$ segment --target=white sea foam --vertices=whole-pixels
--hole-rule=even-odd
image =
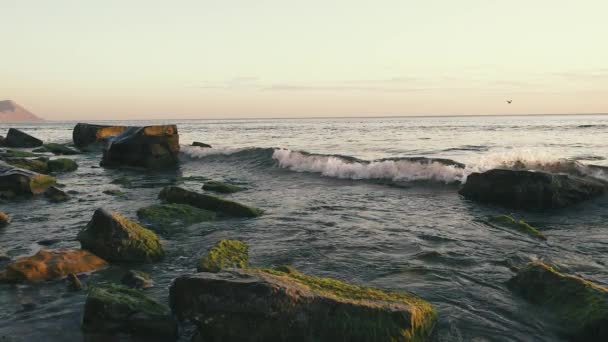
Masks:
[[[223,147],[205,148],[196,146],[184,145],[180,146],[180,152],[185,154],[192,158],[202,158],[213,155],[229,155],[243,151],[250,148],[231,148]]]

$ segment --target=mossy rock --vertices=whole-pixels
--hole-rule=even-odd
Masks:
[[[500,215],[490,219],[490,223],[509,228],[514,229],[534,237],[542,240],[546,240],[546,237],[535,228],[528,223],[522,220],[516,220],[513,216],[509,215]]]
[[[153,230],[160,233],[169,233],[173,232],[177,229],[183,228],[192,224],[202,222],[215,220],[217,216],[215,212],[198,208],[185,204],[159,204],[141,208],[137,211],[137,215],[140,221],[144,223],[148,227]]]
[[[34,195],[42,193],[49,187],[56,183],[56,179],[50,176],[15,167],[0,160],[0,193],[4,195],[1,197],[12,198],[18,195]]]
[[[7,226],[10,222],[11,221],[10,216],[5,213],[1,211],[0,212],[0,228]]]
[[[201,258],[197,267],[198,272],[218,272],[225,268],[248,268],[248,246],[243,242],[236,240],[220,240],[211,249],[205,257]]]
[[[45,197],[49,199],[50,202],[57,203],[64,202],[70,200],[71,198],[67,193],[62,190],[61,190],[54,186],[50,186],[44,193]]]
[[[177,339],[177,323],[173,318],[169,308],[151,299],[140,291],[116,284],[108,284],[92,287],[89,291],[85,304],[82,325],[83,331],[91,333],[126,333],[138,336],[146,336],[159,338],[170,341]]]
[[[121,279],[121,283],[131,288],[140,288],[140,289],[152,287],[153,286],[153,282],[149,274],[141,271],[129,270]]]
[[[67,158],[56,158],[58,159],[49,160],[47,163],[49,172],[53,172],[57,173],[62,172],[70,172],[74,171],[78,169],[78,165],[74,160]]]
[[[41,147],[37,149],[33,150],[33,152],[45,152],[52,153],[56,155],[75,155],[80,153],[80,152],[67,146],[63,144],[53,143],[48,143],[46,144],[45,144]]]
[[[129,220],[123,216],[115,212],[109,212],[103,209],[97,209],[94,214],[93,217],[86,227],[78,233],[77,238],[81,243],[82,248],[90,251],[109,261],[140,262],[147,262],[159,260],[164,256],[164,251],[159,238],[155,233]]]
[[[231,201],[207,194],[201,194],[178,187],[172,186],[168,186],[163,189],[159,195],[159,198],[169,203],[187,204],[199,208],[216,212],[224,216],[241,217],[255,217],[259,216],[264,212],[260,209],[247,206],[237,202]]]
[[[38,159],[14,158],[4,160],[9,164],[17,168],[27,170],[38,173],[48,173],[48,164],[46,161]]]
[[[123,187],[127,187],[131,186],[133,180],[130,177],[122,176],[111,181],[111,184],[115,184],[125,186]]]
[[[533,262],[521,269],[518,274],[506,282],[509,288],[530,302],[546,308],[551,315],[555,315],[559,320],[562,333],[571,339],[577,341],[608,341],[608,288],[577,276],[565,274],[559,271],[554,267],[541,262]]]
[[[0,152],[0,156],[4,157],[5,158],[25,158],[36,157],[36,154],[35,154],[31,152],[18,150],[9,149],[1,153]]]
[[[108,189],[101,192],[107,195],[119,197],[125,197],[126,194],[122,191],[117,189]]]
[[[212,191],[220,193],[233,193],[238,192],[244,190],[244,188],[234,185],[217,181],[211,181],[204,183],[204,184],[202,188],[203,190]]]
[[[408,292],[402,291],[389,291],[349,284],[335,279],[308,276],[289,268],[263,270],[257,269],[225,269],[218,273],[203,272],[176,278],[170,288],[170,301],[173,312],[181,319],[196,320],[199,316],[206,319],[198,320],[200,336],[211,340],[262,341],[426,341],[432,330],[436,319],[436,312],[430,303]]]

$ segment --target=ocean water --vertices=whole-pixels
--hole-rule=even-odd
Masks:
[[[247,190],[226,197],[265,209],[267,213],[258,219],[233,219],[196,224],[163,238],[168,257],[155,264],[116,265],[86,277],[87,283],[117,280],[126,269],[133,268],[151,273],[156,286],[146,292],[165,303],[172,278],[195,270],[196,261],[219,239],[242,239],[250,245],[251,263],[258,266],[289,264],[308,274],[333,277],[358,284],[411,291],[433,303],[440,314],[431,341],[561,341],[559,327],[552,314],[517,297],[504,284],[513,274],[509,267],[540,259],[555,263],[569,271],[607,285],[608,281],[608,198],[602,197],[566,209],[537,212],[516,211],[467,201],[456,193],[471,172],[518,165],[533,169],[558,169],[562,172],[590,172],[585,164],[608,165],[608,116],[535,116],[249,120],[211,120],[165,121],[177,124],[182,145],[180,169],[173,171],[151,172],[99,168],[100,155],[95,153],[73,156],[81,166],[76,172],[60,175],[58,181],[77,192],[69,202],[53,205],[42,198],[0,203],[0,209],[13,217],[13,223],[0,231],[0,252],[13,258],[32,254],[41,248],[40,240],[56,239],[52,247],[80,247],[74,237],[99,207],[115,210],[135,220],[138,208],[159,202],[156,196],[165,185],[177,185],[201,192],[202,177],[242,184]],[[61,341],[104,340],[81,334],[80,325],[85,293],[68,291],[63,280],[33,285],[0,285],[0,334],[16,341]],[[50,123],[1,125],[0,136],[7,127],[17,127],[48,142],[69,142],[75,121]],[[549,238],[543,242],[513,231],[496,228],[483,223],[492,215],[511,213],[534,224]],[[442,158],[464,163],[464,168],[442,162],[420,163],[410,157]],[[134,186],[125,189],[110,182],[123,175],[134,178]],[[212,150],[188,146],[193,140],[213,144]],[[125,197],[114,197],[102,193],[110,188],[125,191]],[[118,123],[134,125],[157,124],[163,121],[131,121]]]

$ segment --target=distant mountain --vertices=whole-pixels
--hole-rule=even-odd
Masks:
[[[19,105],[14,102],[10,100],[0,101],[0,122],[39,122],[44,120],[35,115]]]

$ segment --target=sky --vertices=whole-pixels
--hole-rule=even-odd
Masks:
[[[93,1],[71,0],[0,0],[0,99],[11,99],[49,120],[294,117],[600,113],[608,112],[608,20],[608,0],[428,0],[424,1],[404,0],[197,0],[115,0]]]

